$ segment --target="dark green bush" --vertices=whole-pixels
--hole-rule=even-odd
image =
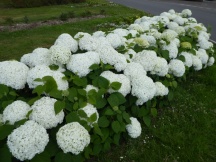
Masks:
[[[41,6],[50,5],[58,5],[62,4],[75,3],[81,3],[87,1],[85,0],[10,0],[9,4],[14,7],[19,8],[37,7]]]

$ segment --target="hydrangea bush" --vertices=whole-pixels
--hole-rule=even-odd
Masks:
[[[20,61],[0,61],[0,138],[1,142],[0,149],[1,158],[11,161],[12,157],[22,161],[28,160],[35,161],[43,159],[45,161],[61,161],[63,157],[65,161],[81,161],[109,150],[113,144],[118,145],[123,138],[138,138],[142,132],[141,124],[150,125],[151,117],[157,116],[157,108],[164,108],[173,97],[173,91],[177,86],[177,82],[185,80],[188,73],[199,70],[215,64],[213,44],[209,41],[210,35],[205,26],[197,22],[190,10],[186,9],[179,13],[172,10],[162,13],[158,16],[150,17],[144,16],[136,20],[125,28],[118,28],[109,32],[97,31],[92,34],[80,32],[73,36],[67,33],[61,34],[50,48],[38,48],[27,54],[23,55]]]

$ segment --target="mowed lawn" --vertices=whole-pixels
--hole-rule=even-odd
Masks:
[[[193,72],[188,75],[186,81],[179,83],[175,93],[174,100],[170,102],[169,106],[160,108],[158,116],[152,119],[152,123],[150,127],[145,126],[142,122],[143,128],[143,133],[138,139],[132,139],[122,140],[120,146],[113,146],[111,150],[97,157],[92,157],[91,161],[111,162],[115,161],[134,162],[144,161],[149,162],[172,162],[176,161],[183,162],[212,162],[216,161],[216,103],[216,65],[197,72]],[[101,14],[101,10],[105,11],[103,18],[91,18],[71,23],[66,22],[62,25],[48,26],[44,26],[27,30],[23,30],[11,32],[9,31],[0,32],[0,61],[15,59],[18,61],[23,54],[30,53],[37,47],[44,47],[49,48],[60,34],[67,33],[74,35],[78,32],[87,32],[91,33],[98,30],[107,30],[111,28],[115,28],[114,23],[117,27],[120,25],[131,22],[136,18],[147,13],[119,5],[111,4],[105,1],[100,1],[100,4],[93,6],[86,4],[74,4],[58,6],[52,6],[24,9],[0,9],[0,25],[7,25],[4,18],[12,18],[15,23],[22,23],[25,16],[29,18],[29,23],[39,21],[43,21],[53,19],[57,20],[62,13],[67,13],[71,11],[75,12],[75,17],[79,17],[84,12],[89,11],[94,14]]]

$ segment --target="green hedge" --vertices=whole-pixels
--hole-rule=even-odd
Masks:
[[[11,6],[18,8],[22,8],[35,7],[49,5],[57,5],[61,4],[76,3],[81,3],[87,1],[85,0],[10,0],[9,2]]]

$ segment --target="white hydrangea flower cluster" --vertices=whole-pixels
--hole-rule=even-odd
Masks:
[[[186,17],[186,18],[191,16],[192,14],[191,10],[187,9],[183,9],[185,10],[182,10],[181,15],[182,17]]]
[[[71,35],[67,33],[64,33],[60,35],[56,40],[54,44],[55,45],[65,46],[70,49],[72,53],[75,53],[78,49],[78,43]]]
[[[20,100],[16,100],[18,101],[15,101],[6,107],[3,112],[3,121],[5,124],[8,120],[10,122],[8,123],[12,125],[16,122],[26,118],[26,116],[31,109],[29,105],[25,102]]]
[[[114,67],[118,72],[122,71],[126,68],[127,64],[127,63],[126,59],[123,54],[118,53],[113,47],[109,46],[100,46],[96,51],[98,52],[101,60],[104,64],[107,64],[114,65]]]
[[[68,82],[69,81],[61,79],[65,76],[65,75],[59,71],[55,71],[51,70],[48,66],[44,65],[38,65],[36,66],[30,70],[29,71],[27,77],[27,81],[29,88],[33,88],[32,89],[38,86],[38,85],[42,85],[45,83],[41,82],[35,81],[35,79],[39,78],[41,79],[46,76],[52,76],[56,82],[58,87],[58,90],[64,90],[68,89]]]
[[[81,125],[77,122],[71,122],[73,123],[69,123],[60,128],[56,135],[57,143],[64,153],[66,153],[70,152],[76,155],[83,151],[85,147],[86,147],[89,145],[90,141],[90,136],[87,130]]]
[[[45,148],[48,143],[49,139],[48,133],[47,133],[45,128],[42,126],[31,120],[28,121],[24,124],[17,128],[8,136],[7,140],[7,144],[12,155],[21,161],[27,160],[31,160],[36,154],[39,154],[44,151]]]
[[[157,56],[156,52],[154,51],[146,50],[144,50],[140,52],[135,55],[133,59],[133,62],[140,63],[143,67],[145,71],[152,71],[154,68],[156,64]]]
[[[175,39],[178,35],[174,30],[168,29],[164,31],[161,35],[161,39],[164,39],[170,42]]]
[[[19,89],[23,89],[25,86],[27,78],[27,76],[29,69],[25,64],[17,61],[2,61],[4,62],[0,62],[0,84],[3,84],[18,90]]]
[[[125,70],[124,69],[124,74],[129,77],[131,82],[132,88],[131,93],[132,95],[137,97],[139,99],[136,101],[136,105],[141,105],[149,100],[153,98],[156,92],[156,87],[152,79],[144,74],[147,72],[141,67],[142,68],[136,69],[140,65],[136,63],[129,63]],[[142,75],[143,74],[145,75]]]
[[[180,55],[184,56],[185,59],[184,64],[185,66],[190,67],[194,64],[193,63],[192,56],[191,55],[193,54],[186,52],[181,52]]]
[[[93,52],[89,51],[89,52],[77,54],[72,55],[70,60],[67,65],[67,69],[78,75],[79,77],[83,77],[90,73],[91,71],[91,69],[89,69],[90,66],[94,64],[99,64],[100,62],[100,58],[98,53],[97,52]]]
[[[126,29],[118,28],[112,31],[112,32],[120,36],[120,37],[124,37],[128,35],[129,33],[130,32]]]
[[[136,119],[138,118],[130,117],[131,124],[126,125],[126,129],[128,133],[128,135],[132,138],[136,138],[140,136],[142,131],[141,125],[139,121]]]
[[[96,117],[96,121],[92,122],[93,123],[88,122],[88,126],[89,124],[92,128],[94,126],[92,125],[98,122],[99,114],[96,108],[92,105],[88,103],[85,107],[79,109],[79,110],[83,110],[86,114],[88,118],[92,115],[96,113],[97,119]],[[87,119],[80,117],[80,119],[87,121]]]
[[[123,37],[118,35],[118,34],[113,33],[109,33],[106,37],[107,41],[110,43],[113,48],[116,48],[120,46],[124,45],[124,41]]]
[[[86,35],[82,37],[79,41],[79,46],[81,50],[91,51],[95,51],[99,45],[99,43],[98,39],[90,35],[90,36],[88,35]]]
[[[47,97],[42,97],[42,98],[36,101],[31,107],[32,111],[33,110],[29,117],[30,119],[35,121],[44,127],[44,128],[49,129],[55,127],[59,124],[63,122],[64,117],[64,113],[63,110],[61,111],[57,114],[55,114],[54,105],[57,100],[53,98]]]
[[[135,30],[139,32],[144,32],[144,29],[138,24],[132,24],[127,28],[130,30]]]
[[[172,59],[176,58],[178,54],[178,48],[175,41],[170,42],[168,45],[163,45],[162,48],[164,50],[168,50],[169,52],[169,58]]]
[[[160,76],[166,76],[164,75],[168,74],[169,67],[167,62],[164,58],[158,57],[157,57],[155,61],[156,62],[154,67],[152,71],[151,70],[151,74],[154,74]]]
[[[200,50],[196,51],[196,57],[197,55],[200,60],[201,60],[202,64],[207,64],[209,57],[207,53],[206,54],[206,50],[202,49],[198,49]]]
[[[195,55],[191,55],[192,59],[192,63],[193,63],[194,70],[198,71],[202,69],[202,62],[199,58],[199,57]]]
[[[130,93],[131,89],[131,86],[129,78],[123,74],[116,74],[110,71],[105,71],[103,72],[102,72],[100,76],[104,77],[105,78],[111,82],[109,83],[116,82],[117,82],[121,83],[121,86],[119,90],[115,90],[111,88],[108,91],[109,93],[118,92],[122,94],[124,96],[125,96]]]
[[[156,88],[156,92],[155,96],[163,96],[168,95],[169,91],[170,90],[166,87],[160,82],[155,82]]]
[[[214,57],[210,57],[207,64],[208,66],[212,66],[214,64],[215,60],[215,58]]]
[[[48,66],[52,64],[52,63],[49,51],[47,48],[36,48],[32,53],[26,54],[21,57],[20,62],[21,62],[25,64],[31,68],[36,66],[37,65],[46,65]]]
[[[59,45],[54,45],[50,47],[49,51],[51,60],[53,64],[59,65],[66,64],[68,63],[71,56],[71,51],[69,47],[68,49],[68,47],[64,45],[61,45],[57,44]]]
[[[183,62],[179,60],[175,59],[172,59],[169,64],[169,73],[175,75],[173,76],[179,77],[183,76],[185,72],[185,67]]]

